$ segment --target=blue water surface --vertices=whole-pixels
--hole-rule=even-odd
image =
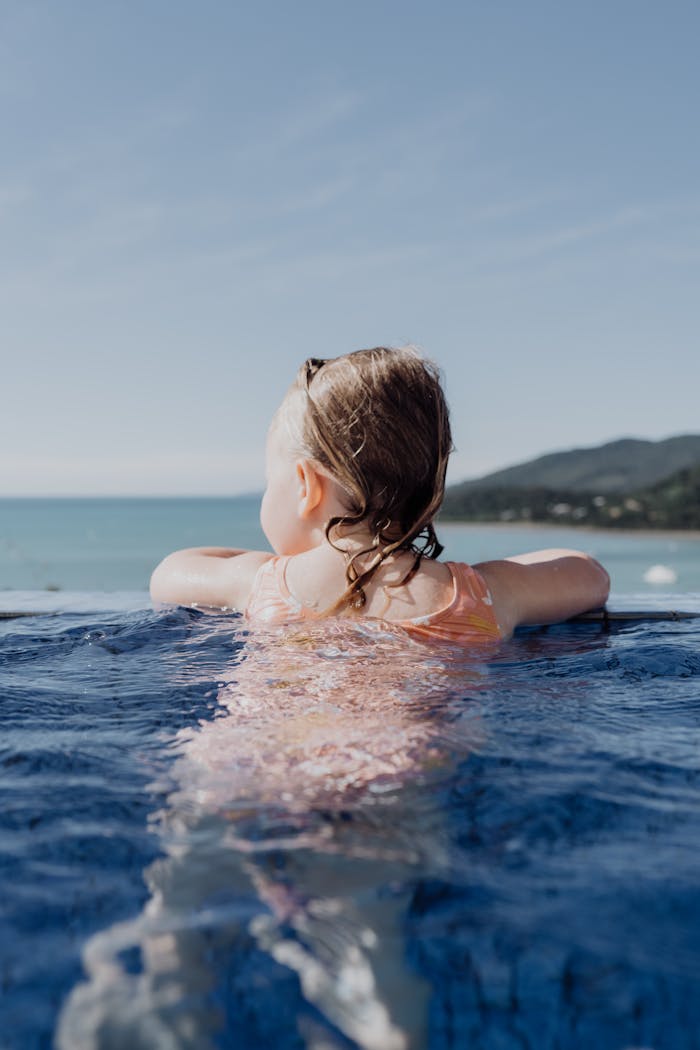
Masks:
[[[155,611],[130,599],[98,613],[96,599],[39,615],[0,621],[0,784],[0,1047],[16,1049],[97,1047],[462,1048],[693,1048],[700,1043],[700,620],[567,625],[523,631],[510,643],[481,655],[430,649],[377,622],[251,635],[238,618],[176,609]]]
[[[0,603],[4,608],[9,591],[21,589],[104,592],[117,592],[132,589],[145,590],[154,567],[169,551],[203,544],[265,550],[269,549],[259,521],[260,495],[225,498],[0,498]],[[654,595],[660,588],[647,579],[648,570],[661,564],[667,571],[664,577],[676,593],[691,594],[700,592],[700,535],[696,532],[604,530],[544,525],[438,522],[438,534],[447,558],[472,563],[552,547],[582,549],[600,560],[610,572],[615,594],[638,592]]]

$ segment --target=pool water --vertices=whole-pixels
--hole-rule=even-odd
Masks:
[[[700,620],[579,624],[524,631],[503,647],[476,654],[427,647],[378,622],[247,633],[240,618],[177,609],[156,611],[125,602],[99,613],[95,603],[0,623],[2,805],[0,820],[0,1048],[120,1048],[410,1048],[693,1048],[700,1042]],[[700,600],[686,596],[683,604],[700,612]]]

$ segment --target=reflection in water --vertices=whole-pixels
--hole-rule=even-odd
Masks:
[[[263,1038],[272,1046],[282,1032],[285,1045],[340,1047],[353,1043],[368,1050],[397,1050],[426,1044],[429,986],[406,962],[403,924],[413,877],[443,869],[447,846],[430,789],[480,738],[476,703],[464,703],[484,682],[484,668],[450,648],[431,649],[378,621],[355,623],[339,620],[285,631],[278,629],[254,635],[224,676],[215,718],[178,734],[166,806],[154,818],[165,854],[144,872],[150,897],[141,915],[91,937],[84,951],[85,982],[74,989],[63,1010],[58,1033],[59,1050],[117,1046],[160,1048],[245,1045]]]

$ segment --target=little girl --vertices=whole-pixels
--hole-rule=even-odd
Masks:
[[[286,623],[332,616],[379,618],[399,626],[414,637],[476,645],[508,638],[517,625],[554,623],[605,603],[609,592],[609,577],[601,565],[584,552],[551,549],[473,565],[438,560],[443,549],[432,524],[443,499],[446,467],[452,444],[448,410],[436,367],[412,349],[390,349],[379,347],[326,360],[310,359],[303,364],[273,419],[267,440],[267,486],[261,506],[261,524],[275,554],[220,548],[196,548],[173,552],[156,569],[150,582],[153,601],[243,610],[251,623]]]

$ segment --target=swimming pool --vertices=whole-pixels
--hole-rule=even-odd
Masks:
[[[61,595],[62,612],[38,616],[0,622],[3,805],[0,811],[0,1044],[3,1048],[170,1047],[452,1048],[695,1047],[700,1043],[700,621],[570,625],[524,632],[497,651],[471,659],[453,650],[431,650],[375,623],[248,635],[239,619],[182,610],[154,611],[131,595],[96,613],[97,601]]]

